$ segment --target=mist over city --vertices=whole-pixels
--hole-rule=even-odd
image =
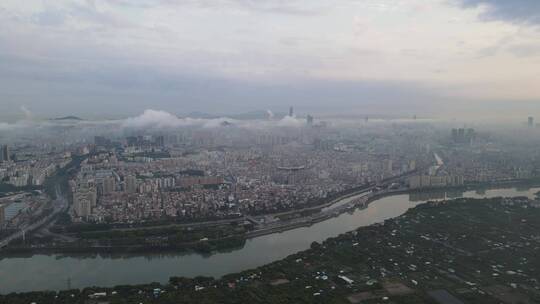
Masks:
[[[87,0],[29,1],[3,0],[0,4],[0,304],[241,303],[438,303],[540,303],[540,40],[540,2],[533,0],[285,0]]]

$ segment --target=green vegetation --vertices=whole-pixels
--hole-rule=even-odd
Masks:
[[[321,244],[314,242],[309,250],[294,254],[282,260],[254,269],[216,279],[201,277],[191,279],[174,277],[165,285],[155,283],[136,286],[118,286],[111,288],[89,288],[58,293],[49,292],[13,294],[0,297],[0,303],[94,303],[88,301],[96,291],[107,294],[98,300],[113,303],[338,303],[436,303],[430,292],[442,290],[466,303],[536,303],[540,301],[540,261],[537,257],[540,249],[540,208],[536,208],[536,203],[524,198],[506,199],[497,198],[480,200],[468,199],[419,205],[400,217],[331,238]],[[118,237],[129,236],[121,233]]]
[[[57,227],[50,230],[56,233],[61,233],[76,240],[72,242],[53,242],[50,238],[30,237],[25,244],[20,243],[7,249],[10,253],[23,252],[60,252],[64,253],[75,252],[142,252],[159,250],[164,251],[194,251],[207,254],[216,251],[228,250],[241,247],[245,244],[245,234],[247,230],[245,226],[229,224],[195,228],[179,226],[172,226],[141,228],[112,229],[110,224],[70,224],[68,215],[59,215],[59,221],[64,222],[67,226]]]

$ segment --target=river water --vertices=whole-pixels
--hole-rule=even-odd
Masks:
[[[188,254],[148,255],[143,256],[113,255],[85,255],[73,256],[51,255],[36,255],[25,257],[8,257],[0,260],[0,293],[42,290],[55,290],[66,289],[69,283],[72,288],[81,288],[91,286],[109,286],[155,282],[167,282],[170,276],[179,276],[192,277],[201,275],[219,277],[223,275],[253,268],[281,259],[289,255],[308,248],[313,241],[321,242],[326,239],[357,228],[380,222],[400,215],[410,208],[428,200],[458,197],[481,198],[503,196],[527,196],[532,199],[540,188],[530,188],[524,189],[508,188],[488,190],[484,192],[471,191],[463,192],[433,192],[418,194],[404,194],[385,197],[371,203],[367,208],[338,216],[311,226],[254,238],[247,241],[244,247],[229,252],[219,253],[207,256],[192,253]]]

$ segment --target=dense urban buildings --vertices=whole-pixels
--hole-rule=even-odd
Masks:
[[[535,144],[540,138],[540,130],[523,125],[505,129],[482,125],[461,127],[450,122],[425,120],[328,119],[292,113],[249,120],[211,119],[187,123],[180,118],[165,126],[155,124],[130,126],[123,122],[77,122],[47,125],[41,128],[38,135],[3,134],[5,161],[0,163],[1,192],[0,203],[0,250],[13,253],[134,252],[194,252],[206,254],[245,246],[246,239],[311,225],[358,208],[365,208],[372,200],[396,193],[409,193],[412,200],[443,199],[466,189],[513,183],[534,183],[540,175],[540,157]],[[360,278],[340,273],[336,279],[351,285]],[[366,195],[342,204],[349,195]],[[349,303],[362,296],[352,292]],[[440,195],[427,195],[425,191],[442,191]],[[62,130],[63,137],[54,136],[58,129]]]
[[[540,71],[540,0],[289,0],[118,0],[38,1],[0,0],[0,304],[241,304],[245,303],[396,304],[540,304]]]
[[[76,166],[70,167],[64,191],[69,203],[68,216],[75,222],[100,223],[138,223],[168,221],[186,222],[262,215],[317,206],[324,199],[359,187],[379,184],[392,177],[403,177],[394,183],[393,188],[426,189],[533,178],[539,175],[540,158],[533,144],[525,138],[518,144],[513,143],[517,140],[503,131],[473,128],[447,128],[448,124],[416,120],[408,122],[384,122],[340,119],[315,122],[312,116],[296,117],[291,106],[287,117],[265,120],[208,120],[209,127],[203,124],[144,128],[95,126],[91,134],[78,122],[63,131],[65,136],[61,138],[47,138],[47,131],[36,141],[16,140],[2,147],[3,161],[0,166],[2,184],[21,190],[41,189],[46,186],[46,181],[65,171],[66,166],[77,161]],[[527,137],[539,137],[535,129]]]

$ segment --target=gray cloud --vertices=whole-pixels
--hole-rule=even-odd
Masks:
[[[307,16],[318,15],[324,13],[325,9],[331,6],[328,1],[314,1],[310,3],[297,0],[268,0],[264,1],[256,0],[104,0],[110,4],[120,6],[140,8],[172,7],[187,6],[212,9],[231,8],[262,13],[267,13],[300,16]],[[89,3],[96,4],[94,0],[88,0]]]
[[[458,0],[466,7],[475,7],[481,5],[488,5],[488,11],[481,16],[487,20],[501,20],[519,23],[540,24],[540,1],[536,0]]]
[[[85,22],[89,24],[89,27],[97,28],[108,27],[120,28],[137,27],[137,25],[119,17],[119,15],[100,10],[94,1],[88,0],[88,1],[79,3],[75,2],[56,6],[46,4],[42,10],[32,15],[30,21],[40,26],[55,26],[57,27],[64,26],[68,19],[72,19],[78,22]]]
[[[303,109],[303,113],[324,111],[339,112],[345,108],[356,110],[361,113],[383,113],[391,109],[395,113],[400,103],[409,105],[403,112],[422,111],[420,104],[437,98],[433,91],[416,83],[388,81],[337,81],[306,79],[289,82],[261,82],[221,77],[201,68],[198,72],[185,67],[178,69],[122,58],[98,47],[81,44],[65,53],[54,53],[50,56],[26,56],[0,51],[0,87],[7,112],[17,112],[21,105],[26,105],[36,113],[49,116],[64,115],[97,116],[104,113],[115,116],[134,115],[148,108],[163,109],[174,113],[185,114],[194,111],[202,111],[218,114],[230,114],[270,108],[282,112],[292,105]]]
[[[482,58],[485,57],[489,57],[497,55],[502,52],[505,52],[517,57],[522,58],[540,56],[540,44],[536,43],[526,43],[516,42],[516,39],[514,35],[510,35],[498,41],[494,44],[488,47],[478,50],[477,53],[478,57]]]
[[[509,97],[519,99],[534,97],[536,85],[525,85],[512,75],[518,72],[525,79],[533,79],[518,64],[514,70],[499,66],[496,61],[499,53],[514,54],[519,62],[530,60],[533,71],[534,57],[538,53],[537,36],[527,31],[515,41],[500,39],[515,27],[506,23],[500,32],[498,26],[480,22],[464,9],[457,13],[453,4],[435,2],[432,16],[412,9],[420,0],[351,1],[309,0],[103,0],[72,1],[61,0],[23,6],[0,3],[0,116],[18,113],[21,105],[27,105],[37,117],[70,114],[86,117],[104,115],[135,115],[149,108],[162,109],[177,115],[198,111],[222,114],[267,109],[284,112],[291,104],[305,113],[319,112],[417,114],[427,113],[445,93],[464,90],[460,96],[489,97],[487,93],[477,94],[476,78],[488,82],[504,68],[510,87],[522,86],[520,93]],[[537,2],[513,1],[511,6],[501,1],[477,0],[448,0],[461,2],[463,6],[470,7],[485,3],[491,5],[487,13],[490,17],[520,15],[516,20],[530,22],[539,11]],[[476,58],[469,59],[457,53],[466,50],[464,39],[472,41],[469,52],[493,61],[489,69],[475,66]],[[447,26],[446,19],[456,17],[449,12],[470,21]],[[527,12],[510,13],[527,2]],[[467,65],[460,73],[454,72],[460,64]],[[459,88],[447,87],[460,82]],[[354,27],[361,23],[361,31]]]
[[[225,117],[209,118],[204,118],[180,117],[166,111],[158,110],[146,109],[141,114],[123,119],[108,119],[73,121],[62,121],[43,119],[34,119],[27,108],[21,106],[21,111],[25,114],[26,118],[17,120],[11,123],[0,122],[0,137],[3,131],[24,131],[40,129],[45,130],[53,130],[56,128],[69,128],[73,127],[86,128],[101,128],[111,130],[129,130],[142,129],[146,131],[150,130],[173,129],[185,127],[210,129],[219,128],[227,128],[231,127],[248,129],[291,128],[301,128],[307,126],[306,119],[288,116],[278,119],[262,119],[240,120]]]
[[[225,117],[205,119],[205,118],[178,117],[166,111],[158,110],[146,109],[143,113],[137,116],[128,118],[119,122],[123,128],[144,129],[162,129],[184,127],[191,127],[214,128],[224,127],[225,122],[241,128],[251,129],[255,128],[260,129],[278,127],[293,127],[297,128],[306,126],[306,120],[290,116],[286,116],[278,120],[237,120]]]
[[[183,114],[198,111],[231,114],[244,111],[267,109],[283,112],[291,105],[302,109],[302,113],[327,111],[332,112],[349,112],[342,109],[355,110],[361,113],[382,113],[390,111],[394,114],[399,110],[408,114],[412,111],[424,111],[428,107],[419,105],[437,98],[435,92],[416,83],[384,81],[353,81],[303,80],[288,84],[275,84],[254,82],[216,77],[208,74],[193,74],[176,71],[165,71],[157,67],[114,64],[107,59],[96,67],[75,64],[71,67],[53,60],[28,59],[4,55],[0,61],[0,86],[6,110],[16,111],[24,104],[37,113],[52,115],[74,114],[83,116],[104,114],[131,115],[149,108],[165,109],[171,112]],[[398,106],[407,103],[407,108]]]
[[[66,15],[62,11],[53,9],[49,9],[38,13],[34,15],[34,20],[37,24],[41,25],[50,26],[55,26],[62,25],[66,19]]]
[[[520,44],[518,45],[514,45],[510,47],[509,47],[508,51],[515,55],[515,56],[522,57],[530,57],[539,56],[540,54],[540,45],[536,44]]]

